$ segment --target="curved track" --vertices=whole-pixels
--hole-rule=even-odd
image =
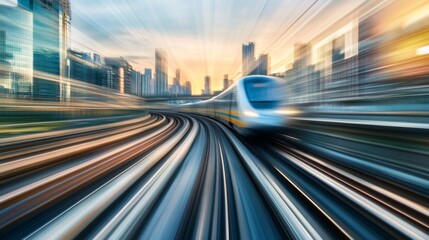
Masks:
[[[343,152],[283,133],[264,138],[242,138],[223,125],[205,117],[172,113],[154,113],[147,116],[123,121],[22,137],[2,139],[0,148],[0,239],[53,239],[66,238],[125,239],[130,238],[153,239],[286,239],[396,238],[428,239],[428,216],[427,193],[414,191],[413,187],[425,190],[427,169],[416,174],[350,156]],[[383,178],[383,174],[389,174],[393,179]]]

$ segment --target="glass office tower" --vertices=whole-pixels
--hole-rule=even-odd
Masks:
[[[25,8],[33,13],[33,44],[34,52],[33,56],[34,60],[33,69],[34,69],[33,88],[33,98],[37,100],[62,101],[66,101],[70,99],[70,83],[67,78],[67,50],[70,44],[70,27],[71,13],[69,0],[19,0],[18,3],[21,8]]]
[[[32,13],[14,6],[9,6],[0,4],[0,89],[0,93],[1,97],[27,99],[31,98],[33,82],[33,20]]]
[[[155,54],[155,95],[160,96],[169,94],[168,93],[168,63],[167,54],[164,50],[160,49],[156,49]]]

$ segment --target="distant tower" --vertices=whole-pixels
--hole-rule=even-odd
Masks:
[[[138,96],[142,96],[142,75],[139,71],[133,70],[132,69],[131,80],[131,94]]]
[[[173,83],[173,93],[176,94],[180,94],[180,87],[181,89],[180,82],[180,69],[176,69],[176,73]]]
[[[205,85],[204,94],[207,95],[211,95],[211,80],[210,76],[205,76]]]
[[[186,89],[186,94],[188,95],[192,95],[192,91],[191,82],[190,81],[186,81],[185,85]]]
[[[180,73],[180,69],[176,69],[176,80],[180,86],[180,79],[181,81]]]
[[[257,64],[257,74],[260,75],[269,75],[270,73],[270,62],[269,55],[267,54],[261,54],[258,59]]]
[[[255,45],[253,42],[249,42],[247,45],[245,44],[242,45],[242,72],[243,76],[251,75],[254,73],[255,67]]]
[[[161,49],[156,49],[155,54],[155,95],[166,95],[168,91],[168,66],[167,55],[165,51]]]
[[[152,69],[150,68],[145,68],[144,73],[142,76],[142,95],[145,96],[149,96],[153,94],[152,77]]]
[[[229,83],[228,74],[226,74],[224,75],[223,84],[223,90],[225,90],[229,87]]]

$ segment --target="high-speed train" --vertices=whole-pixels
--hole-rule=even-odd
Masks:
[[[238,131],[247,133],[259,130],[266,130],[277,129],[284,126],[285,122],[285,115],[281,107],[282,100],[281,87],[281,80],[277,78],[268,76],[253,75],[242,78],[236,82],[222,93],[208,100],[182,105],[180,110],[184,112],[194,113],[207,116],[221,121]]]

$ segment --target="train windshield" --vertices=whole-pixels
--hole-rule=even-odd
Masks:
[[[245,90],[250,103],[254,108],[259,109],[268,109],[275,108],[279,106],[281,102],[280,96],[280,86],[275,80],[267,78],[253,78],[244,82]]]

